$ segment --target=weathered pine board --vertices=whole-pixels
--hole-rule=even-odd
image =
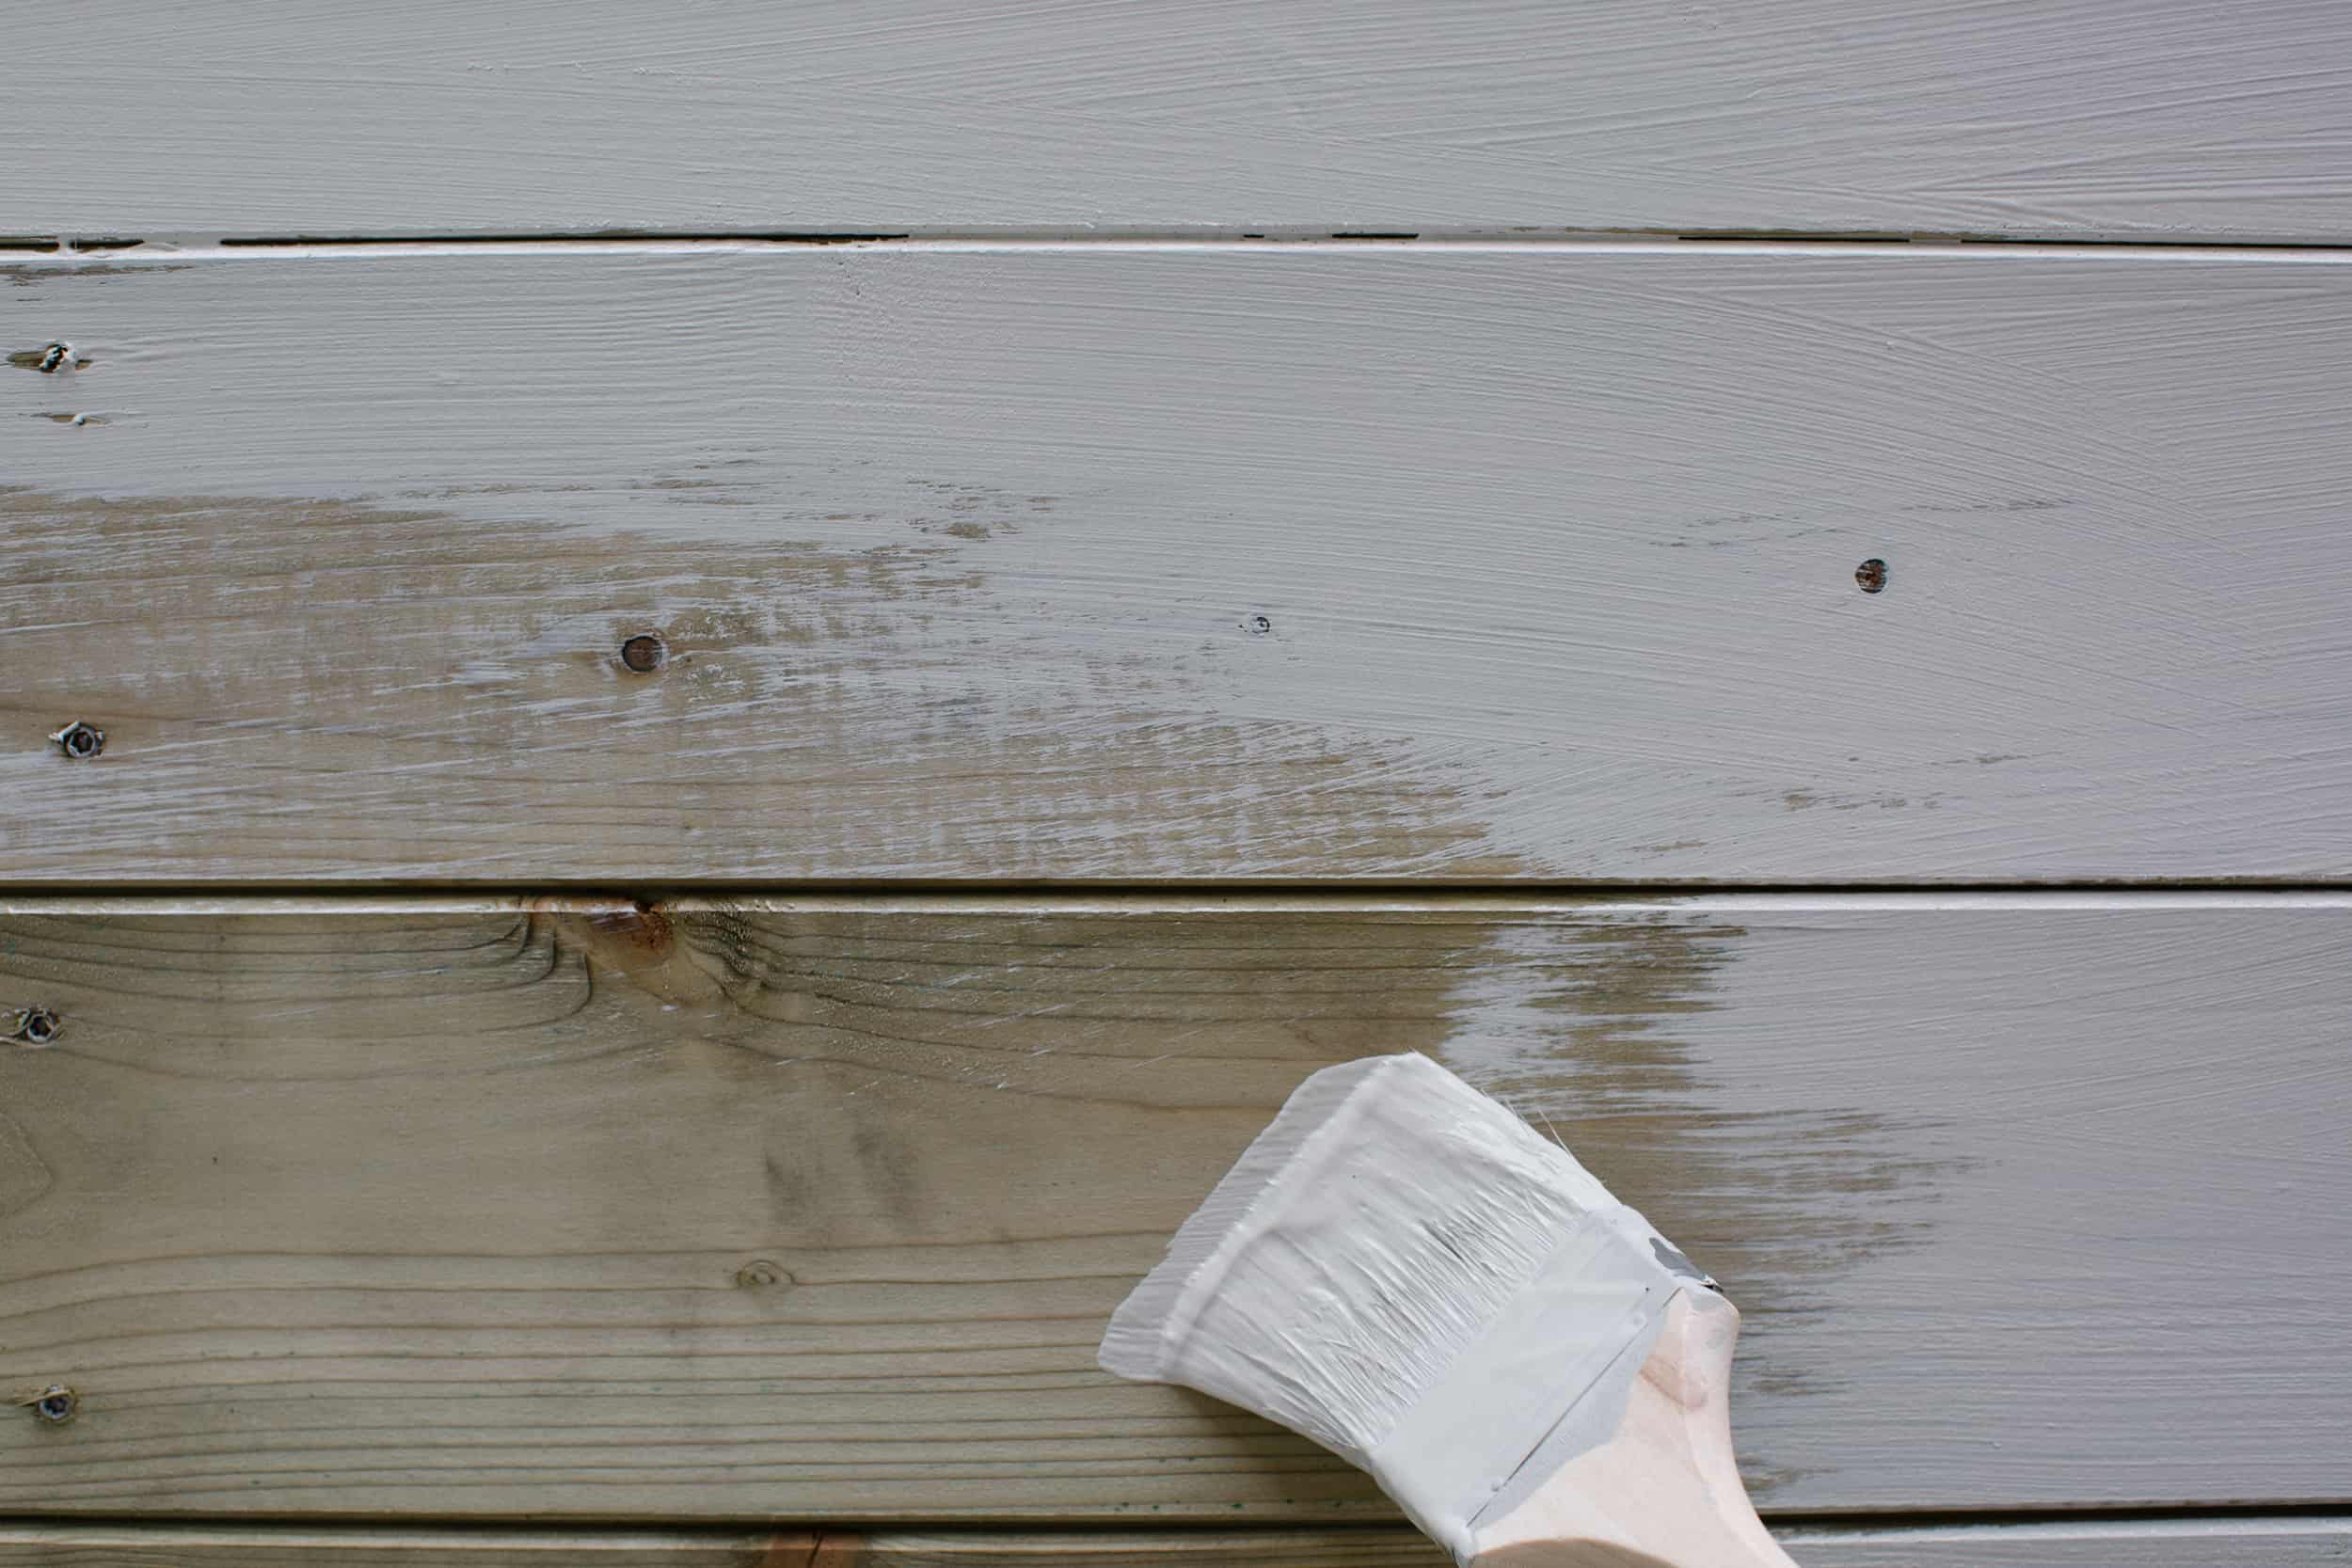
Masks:
[[[377,1527],[24,1524],[0,1527],[0,1568],[501,1568],[581,1563],[593,1568],[1443,1568],[1450,1560],[1425,1539],[1405,1529],[1066,1532],[1031,1534],[653,1529],[421,1529]],[[2352,1524],[2324,1515],[2217,1521],[1784,1530],[1782,1540],[1810,1568],[2297,1568],[2352,1560]]]
[[[56,1042],[0,1052],[0,1393],[72,1388],[72,1421],[0,1420],[0,1513],[442,1514],[587,1518],[1345,1521],[1393,1518],[1359,1475],[1307,1444],[1196,1394],[1118,1383],[1091,1367],[1101,1323],[1174,1227],[1306,1071],[1359,1053],[1426,1049],[1541,1119],[1722,1279],[1749,1315],[1736,1408],[1748,1479],[1769,1512],[2342,1501],[2352,1365],[2352,1148],[2345,1139],[2352,896],[1877,895],[1564,903],[1230,897],[1179,902],[927,899],[511,908],[488,901],[17,904],[0,924],[0,1004],[55,1008]]]
[[[1,103],[0,222],[25,234],[383,234],[620,230],[882,231],[961,230],[1321,231],[1605,228],[2333,238],[2352,235],[2351,14],[2332,0],[1931,0],[1897,8],[1862,0],[1427,4],[1421,0],[1222,0],[968,5],[937,0],[491,7],[449,0],[389,9],[306,0],[154,8],[130,0],[18,4],[5,8],[12,90]]]
[[[64,884],[350,879],[1384,879],[1808,882],[2341,877],[2352,871],[2351,539],[2352,255],[2235,259],[1816,247],[952,245],[856,249],[573,248],[24,264],[1,282],[0,643],[8,655],[0,879]],[[106,731],[99,760],[68,762],[44,737],[72,718]],[[668,664],[635,674],[619,654],[641,632],[667,639]],[[1889,563],[1883,593],[1857,585],[1866,560]]]

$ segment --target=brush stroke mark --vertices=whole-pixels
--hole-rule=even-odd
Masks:
[[[1693,915],[1597,909],[1570,919],[1503,924],[1460,990],[1455,1028],[1436,1052],[1439,1059],[1554,1135],[1621,1198],[1645,1213],[1738,1304],[1749,1325],[1734,1374],[1742,1397],[1785,1402],[1838,1392],[1844,1377],[1819,1356],[1792,1365],[1776,1351],[1783,1337],[1836,1312],[1843,1282],[1869,1257],[1928,1242],[1937,1185],[1956,1175],[1960,1163],[1919,1153],[1923,1134],[1942,1125],[1933,1116],[1897,1116],[1851,1105],[1762,1108],[1739,1075],[1769,1069],[1769,1064],[1729,1061],[1694,1046],[1692,1023],[1733,1004],[1747,927]],[[1748,1483],[1761,1494],[1803,1478],[1804,1469],[1751,1467]]]
[[[15,633],[12,669],[28,708],[98,696],[157,718],[144,766],[99,780],[105,811],[53,776],[24,772],[27,810],[0,828],[0,855],[55,867],[57,841],[38,825],[70,811],[82,863],[173,861],[250,877],[269,863],[306,875],[507,875],[578,869],[583,840],[608,874],[723,864],[729,872],[901,874],[988,863],[995,876],[1195,863],[1241,851],[1268,873],[1443,864],[1508,876],[1520,863],[1485,847],[1484,793],[1449,764],[1416,764],[1397,738],[1295,718],[1237,716],[1235,693],[1255,675],[1089,639],[1083,650],[991,588],[987,554],[1054,500],[957,486],[942,505],[922,488],[859,549],[664,533],[614,537],[535,523],[483,523],[437,507],[219,497],[130,502],[0,489],[11,573],[0,597]],[[642,677],[616,670],[615,649],[647,632],[662,639],[664,666]],[[175,583],[169,608],[139,584]]]
[[[851,1196],[845,1206],[911,1219],[889,1150],[919,1134],[899,1117],[869,1123],[867,1106],[938,1093],[1213,1108],[1279,1103],[1303,1064],[1397,1051],[1427,1051],[1560,1137],[1619,1196],[1644,1212],[1744,1309],[1752,1327],[1738,1368],[1743,1397],[1786,1402],[1837,1393],[1845,1380],[1817,1358],[1789,1364],[1774,1345],[1837,1309],[1846,1279],[1867,1259],[1928,1243],[1935,1191],[1960,1165],[1917,1148],[1937,1119],[1838,1104],[1770,1107],[1691,1040],[1692,1025],[1723,1008],[1747,927],[1730,922],[1594,906],[1556,919],[1420,912],[1286,911],[1115,917],[1044,913],[786,911],[695,899],[658,907],[671,937],[724,992],[726,1014],[693,1023],[712,1069],[766,1091],[822,1092],[826,1124],[768,1149],[769,1185],[787,1195],[780,1216],[826,1181]],[[1200,1195],[1173,1183],[1165,1196],[1171,1231]],[[1802,1470],[1753,1470],[1756,1486],[1788,1485]],[[1183,1158],[1135,1149],[1139,1164]],[[922,1168],[902,1148],[899,1169]]]

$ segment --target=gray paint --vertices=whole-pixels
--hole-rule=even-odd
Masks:
[[[14,89],[0,99],[0,221],[18,231],[123,235],[608,231],[1416,231],[1641,229],[2344,238],[2352,230],[2344,102],[2352,83],[2352,15],[2328,1],[1928,0],[1894,8],[1867,0],[1607,0],[1430,5],[1421,0],[1158,0],[1041,6],[1011,0],[725,0],[688,7],[645,0],[554,7],[423,0],[390,10],[320,0],[154,7],[133,0],[14,1],[2,22]]]
[[[2337,524],[2351,483],[2351,251],[2198,256],[1908,247],[944,245],[846,250],[655,247],[184,257],[163,265],[29,263],[0,290],[0,343],[70,343],[87,369],[0,372],[1,522],[13,558],[45,563],[0,586],[19,711],[0,755],[0,868],[23,881],[446,879],[1421,879],[1760,882],[2337,877],[2352,866],[2352,758],[2339,743],[2352,540]],[[67,768],[44,737],[74,715],[107,730],[104,758]],[[617,664],[623,640],[654,629],[675,657],[644,678]],[[1896,568],[1878,595],[1852,580],[1870,556]]]

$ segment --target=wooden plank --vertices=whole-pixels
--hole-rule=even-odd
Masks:
[[[779,8],[746,0],[682,8],[638,0],[568,8],[428,4],[384,14],[323,0],[182,7],[162,17],[134,0],[11,8],[0,209],[20,231],[106,234],[971,230],[1311,231],[1629,228],[2327,237],[2350,235],[2352,18],[2329,0],[2260,0],[2229,8],[2185,0],[1936,0],[1893,8],[1865,0],[1797,0],[1768,7],[1661,0],[1428,6],[1409,0],[1200,0],[1138,4],[828,0]]]
[[[1819,1568],[1932,1568],[1940,1563],[1964,1568],[2306,1568],[2319,1564],[2352,1562],[2352,1523],[2338,1515],[2305,1518],[2251,1518],[2119,1523],[2041,1524],[1839,1531],[1789,1531],[1783,1538],[1793,1554]]]
[[[1171,1230],[1306,1071],[1356,1053],[1425,1048],[1539,1117],[1724,1282],[1750,1316],[1736,1404],[1747,1479],[1769,1512],[2325,1502],[2345,1492],[2342,1412],[2352,1390],[2352,1153],[2344,1137],[2352,896],[1719,895],[1664,902],[840,899],[516,908],[486,901],[16,903],[0,926],[0,1003],[55,1009],[55,1043],[0,1050],[0,1391],[74,1390],[72,1420],[0,1419],[0,1512],[771,1519],[1359,1520],[1393,1518],[1359,1475],[1303,1442],[1188,1391],[1120,1384],[1091,1366],[1100,1325]]]
[[[594,1568],[1443,1568],[1451,1560],[1418,1533],[1399,1528],[1027,1533],[656,1529],[468,1529],[249,1525],[87,1525],[68,1523],[0,1525],[0,1568],[494,1568],[580,1562]],[[2313,1564],[2352,1561],[2352,1525],[2338,1517],[2304,1515],[2240,1519],[1920,1528],[1902,1527],[1784,1529],[1781,1539],[1810,1568],[2310,1568]]]
[[[2307,1568],[2317,1563],[2352,1561],[2352,1522],[2314,1516],[2198,1521],[1966,1526],[1920,1529],[1895,1522],[1881,1528],[1808,1528],[1779,1531],[1783,1544],[1807,1568]],[[1163,1533],[1006,1536],[887,1532],[850,1544],[830,1531],[823,1540],[842,1568],[1445,1568],[1451,1558],[1415,1533],[1359,1529],[1345,1532]],[[807,1568],[834,1568],[835,1559],[819,1553]]]
[[[843,1568],[848,1565],[814,1557],[818,1536],[796,1530],[623,1529],[525,1529],[267,1525],[105,1525],[16,1523],[0,1526],[0,1568]]]
[[[0,876],[19,883],[488,879],[1494,879],[1788,882],[2335,877],[2352,872],[2352,768],[2340,695],[2352,685],[2351,442],[2352,261],[1754,247],[946,246],[857,251],[545,248],[19,267],[0,299],[18,368],[0,371],[8,700]],[[102,758],[70,763],[45,737],[74,718],[106,732]],[[667,664],[639,674],[620,651],[643,633],[666,639]],[[1889,563],[1883,593],[1857,585],[1864,561]]]

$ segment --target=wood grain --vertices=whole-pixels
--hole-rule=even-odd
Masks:
[[[903,0],[484,7],[441,0],[382,13],[324,0],[152,7],[127,0],[20,4],[6,13],[13,88],[0,103],[0,210],[16,231],[121,235],[684,230],[1392,230],[1636,228],[2344,238],[2352,230],[2344,96],[2352,87],[2352,17],[2327,0],[2256,0],[2230,8],[2184,0],[1930,0],[1896,8],[1859,0],[1801,0],[1766,7],[1657,0],[1428,6],[1408,0],[1031,5]]]
[[[964,879],[1052,881],[1338,879],[1763,882],[2339,878],[2352,872],[2352,767],[2340,712],[2352,678],[2350,444],[2352,264],[2339,252],[2243,259],[1803,247],[947,245],[850,251],[546,247],[17,266],[0,288],[0,325],[31,362],[0,372],[0,604],[9,690],[0,720],[0,878],[24,883]],[[71,762],[46,738],[72,718],[106,732],[102,758]],[[659,667],[628,669],[623,647],[660,637]]]
[[[0,925],[0,1005],[56,1008],[56,1043],[0,1052],[0,1393],[72,1387],[72,1421],[0,1420],[0,1509],[11,1513],[323,1513],[683,1519],[1025,1518],[1321,1522],[1393,1518],[1359,1475],[1300,1440],[1186,1390],[1120,1384],[1091,1365],[1104,1319],[1207,1188],[1308,1070],[1358,1053],[1422,1048],[1513,1101],[1718,1276],[1746,1315],[1733,1413],[1744,1474],[1768,1512],[2340,1500],[2352,1330],[2340,1307],[2352,1255],[2352,1156],[2343,1136],[2352,898],[2335,895],[1757,895],[1663,901],[918,898],[507,906],[493,900],[15,902]]]
[[[580,1562],[592,1568],[1443,1568],[1450,1559],[1418,1533],[1402,1528],[1003,1533],[826,1530],[404,1528],[384,1527],[19,1524],[0,1527],[0,1568],[525,1568]],[[2299,1568],[2352,1560],[2352,1523],[2327,1516],[2279,1516],[2224,1520],[1786,1530],[1781,1537],[1809,1568]]]

